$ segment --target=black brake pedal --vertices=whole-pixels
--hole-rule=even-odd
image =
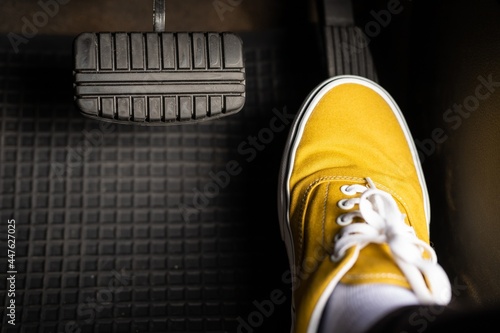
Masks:
[[[125,124],[135,124],[148,126],[182,124],[219,118],[237,113],[243,108],[245,101],[245,72],[242,41],[238,36],[232,33],[221,33],[165,32],[165,0],[154,0],[154,32],[112,33],[108,32],[94,33],[82,33],[74,40],[74,94],[76,105],[84,116],[102,120]]]

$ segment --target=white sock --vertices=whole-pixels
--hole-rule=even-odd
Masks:
[[[399,308],[406,306],[420,304],[414,293],[407,289],[397,286],[385,284],[374,284],[348,285],[339,283],[335,288],[325,307],[319,333],[330,333],[334,332],[351,333],[360,333],[365,332],[386,315]]]

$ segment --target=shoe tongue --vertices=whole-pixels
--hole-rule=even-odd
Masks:
[[[355,285],[357,284],[380,283],[396,285],[410,289],[410,285],[404,275],[395,262],[388,245],[386,244],[369,244],[359,252],[359,256],[353,266],[341,280],[342,283]]]
[[[385,283],[410,288],[409,283],[395,261],[388,243],[372,243],[367,245],[360,251],[359,256],[354,265],[342,279],[343,283],[350,284]],[[353,209],[359,209],[361,219],[366,222],[359,222],[368,224],[387,237],[389,237],[388,232],[406,227],[403,216],[399,210],[397,203],[390,194],[379,189],[377,189],[371,179],[367,179],[369,185],[368,189],[359,195],[361,198],[358,206]]]
[[[395,261],[388,245],[372,243],[367,245],[360,251],[359,256],[353,266],[341,280],[343,283],[350,284],[379,283],[392,284],[407,288],[410,288],[409,283]],[[341,186],[345,184],[345,181],[333,181],[318,186],[316,193],[311,193],[315,196],[310,198],[309,204],[315,206],[308,210],[309,216],[309,221],[321,221],[324,232],[324,238],[328,245],[333,245],[335,235],[343,228],[335,222],[338,216],[347,212],[362,208],[357,205],[351,210],[346,211],[338,207],[337,203],[342,199],[349,198],[361,197],[363,193],[358,193],[352,196],[347,196],[339,190]],[[380,190],[375,190],[373,182],[365,194],[368,200],[372,200],[366,208],[370,213],[371,217],[378,220],[383,220],[386,213],[395,214],[401,220],[401,213],[397,204],[392,198],[385,200],[386,198],[378,198]],[[363,181],[360,185],[367,185]],[[382,221],[377,221],[380,223],[385,223]],[[320,216],[317,216],[320,210]],[[387,197],[391,196],[387,193]]]

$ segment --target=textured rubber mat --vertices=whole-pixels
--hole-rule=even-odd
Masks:
[[[276,190],[279,160],[294,106],[286,101],[286,51],[282,36],[277,33],[263,36],[243,34],[247,89],[245,108],[237,114],[213,121],[172,127],[144,127],[101,122],[82,116],[73,106],[72,81],[72,39],[50,37],[33,39],[16,55],[4,36],[0,40],[0,137],[1,215],[0,275],[13,270],[13,279],[0,278],[1,332],[289,332],[289,281],[286,255],[279,233],[276,210]],[[15,225],[15,257],[9,262],[7,243],[9,221]],[[292,99],[302,100],[306,95],[294,94]],[[13,314],[16,326],[8,324]]]

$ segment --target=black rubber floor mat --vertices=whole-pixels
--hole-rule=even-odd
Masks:
[[[307,82],[299,74],[286,72],[290,57],[281,34],[243,35],[247,85],[247,101],[244,109],[235,115],[201,124],[156,128],[105,123],[83,117],[72,105],[72,38],[38,37],[25,44],[19,54],[14,53],[5,36],[0,39],[0,112],[1,238],[7,240],[8,222],[15,223],[15,258],[9,263],[7,242],[1,241],[0,274],[13,271],[11,280],[0,278],[1,324],[4,332],[289,332],[289,283],[286,254],[279,233],[276,211],[276,188],[279,162],[283,145],[295,106],[286,101],[288,77],[295,76],[296,82]],[[301,100],[306,96],[293,93],[291,100]],[[312,75],[310,66],[298,70]],[[15,313],[15,326],[8,324]]]

